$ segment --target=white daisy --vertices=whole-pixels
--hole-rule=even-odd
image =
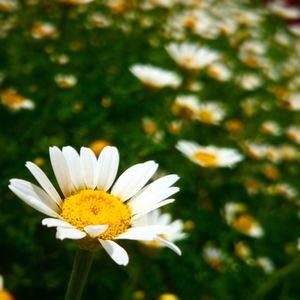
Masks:
[[[203,167],[231,167],[243,159],[242,155],[238,153],[235,149],[223,148],[218,148],[214,146],[201,146],[194,142],[181,140],[176,144],[176,148],[181,152],[189,159],[193,162]]]
[[[174,88],[176,88],[181,84],[182,80],[176,73],[169,71],[164,70],[160,68],[150,65],[137,64],[130,67],[130,71],[146,86],[150,87],[151,88],[162,88],[168,86]]]
[[[207,102],[209,103],[201,103],[195,115],[195,119],[199,120],[201,122],[208,124],[216,125],[220,123],[223,119],[225,116],[225,112],[223,108],[217,103],[211,102]]]
[[[143,241],[142,243],[150,247],[168,247],[173,250],[178,254],[181,255],[181,251],[173,242],[186,238],[186,234],[183,231],[184,223],[180,220],[172,221],[170,213],[162,213],[157,209],[145,215],[134,222],[135,227],[136,226],[163,225],[172,227],[173,231],[171,234],[164,234],[157,236],[157,238],[151,241]]]
[[[230,202],[225,204],[224,211],[224,216],[227,223],[235,229],[246,235],[256,238],[260,238],[264,235],[264,231],[260,224],[248,213],[247,214],[247,209],[245,205],[241,203]]]
[[[35,108],[35,105],[33,101],[24,97],[23,95],[19,94],[16,90],[12,89],[8,89],[1,92],[0,91],[0,96],[2,104],[6,106],[10,109],[14,111],[18,111],[22,109],[26,109],[31,110]]]
[[[170,226],[162,225],[135,226],[135,221],[149,212],[174,201],[170,196],[178,192],[179,188],[171,186],[180,178],[176,175],[164,176],[147,185],[146,184],[157,170],[158,165],[154,161],[150,161],[134,165],[121,174],[114,184],[119,164],[119,153],[115,147],[108,146],[104,148],[97,159],[91,149],[82,147],[79,154],[73,147],[68,146],[61,149],[54,147],[49,147],[50,159],[55,176],[62,192],[61,196],[41,169],[32,162],[27,162],[26,166],[35,178],[41,187],[20,179],[11,179],[9,187],[16,195],[29,205],[50,217],[43,219],[42,224],[57,229],[56,237],[62,240],[67,238],[80,241],[83,246],[95,246],[101,244],[102,246],[115,262],[121,265],[127,265],[129,259],[126,251],[113,240],[125,239],[140,240],[152,240],[163,234],[171,234],[173,230]]]
[[[190,43],[183,43],[179,44],[175,43],[172,43],[166,46],[167,52],[178,65],[185,69],[192,70],[199,70],[204,68],[219,58],[219,54],[212,50],[205,47],[199,47],[198,45]]]

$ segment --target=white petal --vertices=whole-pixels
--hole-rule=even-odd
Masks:
[[[159,190],[155,190],[151,189],[147,190],[146,189],[144,193],[141,193],[139,197],[129,201],[128,204],[131,209],[133,214],[137,214],[144,211],[146,209],[145,208],[154,206],[165,199],[179,191],[179,187],[170,187],[170,188]]]
[[[133,227],[129,229],[124,233],[123,233],[116,237],[116,239],[124,239],[139,240],[143,240],[150,241],[154,239],[155,239],[158,234],[168,234],[173,232],[172,228],[169,226],[154,225],[151,225],[147,226],[143,226]]]
[[[67,163],[70,175],[72,179],[73,185],[77,191],[78,190],[85,188],[85,183],[83,173],[81,166],[81,161],[79,155],[75,149],[69,146],[65,146],[67,147],[63,147],[62,152],[64,156]]]
[[[129,258],[127,253],[123,248],[113,241],[108,240],[104,240],[98,239],[105,250],[116,263],[120,265],[127,265],[129,261]]]
[[[167,199],[158,203],[153,206],[145,206],[144,210],[137,214],[132,217],[132,221],[136,220],[147,213],[152,211],[158,208],[171,203],[175,202],[175,199]]]
[[[106,146],[101,152],[98,161],[97,165],[96,176],[97,188],[106,191],[110,188],[116,177],[117,171],[118,171],[119,161],[119,155],[118,151],[116,147]]]
[[[74,189],[67,163],[63,154],[57,147],[50,147],[49,150],[51,164],[56,178],[59,186],[65,197],[69,196],[74,190]]]
[[[140,191],[143,187],[150,179],[156,171],[158,166],[155,162],[149,161],[142,164],[137,164],[133,166],[128,169],[119,177],[117,181],[114,185],[112,189],[111,194],[119,198],[124,201],[125,201]]]
[[[52,210],[56,212],[60,212],[60,209],[55,201],[51,198],[49,196],[46,192],[39,187],[27,181],[19,179],[11,179],[10,182],[10,187],[12,186],[20,192],[25,198],[32,197],[36,199],[48,207]],[[20,198],[24,200],[22,197]]]
[[[45,174],[38,166],[31,162],[27,162],[26,165],[26,166],[35,178],[37,181],[50,197],[60,206],[61,206],[62,201],[60,196],[59,194],[48,178]]]
[[[59,219],[53,218],[46,218],[42,220],[42,225],[49,227],[58,227],[71,228],[75,228],[72,225],[65,221]]]
[[[62,240],[67,238],[68,239],[73,239],[75,240],[84,238],[86,235],[86,233],[77,229],[73,228],[57,227],[56,238]]]
[[[12,185],[8,185],[12,192],[13,192],[21,199],[27,204],[38,211],[51,217],[57,218],[56,217],[60,218],[59,217],[59,215],[53,210],[43,203],[38,199],[36,199],[23,193],[18,189]]]
[[[155,238],[164,245],[172,250],[179,255],[181,255],[182,254],[180,249],[173,243],[167,240],[160,237]]]
[[[85,226],[84,229],[86,233],[88,233],[89,236],[93,238],[95,238],[107,230],[109,226],[107,225],[88,225],[90,226]]]
[[[86,187],[92,189],[94,189],[96,186],[95,174],[97,162],[95,155],[91,149],[84,147],[83,146],[80,150],[80,155],[81,165],[82,169]]]

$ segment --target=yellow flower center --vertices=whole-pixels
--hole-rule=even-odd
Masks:
[[[128,206],[119,199],[101,190],[91,190],[82,190],[79,192],[64,199],[61,215],[63,219],[78,229],[83,230],[85,226],[94,225],[109,225],[108,229],[103,233],[97,237],[105,240],[109,240],[114,238],[120,234],[126,232],[130,226],[131,216],[131,212]]]
[[[218,165],[218,160],[217,155],[213,153],[209,153],[201,151],[197,151],[193,156],[193,158],[199,162],[202,166],[207,167],[213,167]]]
[[[214,115],[215,114],[211,111],[207,109],[203,109],[199,110],[198,114],[200,121],[205,122],[203,123],[214,124],[216,121]]]
[[[19,94],[16,92],[12,90],[8,90],[2,93],[2,100],[4,104],[10,106],[22,104],[24,101],[24,97]]]
[[[247,233],[250,231],[254,224],[252,217],[246,214],[241,214],[243,215],[240,215],[234,220],[233,225],[235,228],[243,232]]]

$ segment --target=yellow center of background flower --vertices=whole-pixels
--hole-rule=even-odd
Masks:
[[[218,165],[218,161],[217,157],[214,153],[210,153],[199,151],[193,155],[193,158],[197,160],[200,164],[206,167],[213,167]]]
[[[198,113],[198,115],[201,121],[205,123],[212,124],[216,122],[214,121],[216,121],[213,113],[209,110],[205,109],[201,109]]]
[[[105,240],[109,240],[114,238],[120,234],[126,232],[130,226],[131,216],[131,212],[127,205],[117,198],[101,190],[83,190],[66,198],[63,203],[61,215],[63,219],[80,230],[83,230],[85,226],[94,225],[109,225],[108,229],[103,233],[97,237]]]

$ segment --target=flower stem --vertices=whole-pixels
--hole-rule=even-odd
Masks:
[[[93,257],[94,252],[91,251],[78,248],[75,257],[72,270],[70,279],[68,285],[67,291],[66,293],[65,300],[80,300],[86,283],[90,268],[91,268]]]

